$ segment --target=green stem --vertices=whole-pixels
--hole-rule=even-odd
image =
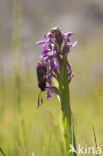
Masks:
[[[76,148],[75,145],[74,133],[73,126],[72,115],[70,105],[69,87],[68,82],[67,64],[67,57],[63,57],[65,58],[60,62],[60,71],[59,86],[60,99],[61,107],[60,120],[60,124],[61,130],[64,136],[65,143],[67,156],[76,156],[76,153],[70,152],[69,153],[70,149],[70,144],[73,145],[74,148]]]

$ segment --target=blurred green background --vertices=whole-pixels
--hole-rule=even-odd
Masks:
[[[33,151],[35,156],[64,156],[65,154],[61,147],[63,144],[63,139],[60,132],[59,125],[59,114],[60,106],[54,94],[49,102],[48,102],[43,92],[43,98],[44,104],[38,109],[36,109],[39,91],[37,86],[36,67],[37,62],[40,60],[39,56],[40,56],[42,48],[34,45],[35,41],[42,40],[44,31],[46,34],[52,27],[59,26],[64,33],[70,31],[74,31],[73,41],[77,40],[78,42],[77,46],[73,48],[68,56],[69,61],[72,65],[72,69],[75,74],[75,76],[70,84],[71,104],[73,114],[76,140],[76,144],[91,146],[95,146],[92,128],[92,125],[94,125],[98,146],[103,147],[103,126],[102,122],[103,116],[103,0],[62,0],[42,0],[0,0],[0,146],[6,155],[7,156],[33,156]]]

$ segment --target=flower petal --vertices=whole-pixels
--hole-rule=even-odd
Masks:
[[[46,96],[49,101],[51,97],[51,93],[48,91]]]
[[[45,32],[44,35],[44,40],[48,39],[47,38]]]
[[[43,40],[41,41],[39,41],[34,44],[36,45],[45,45],[45,41]]]
[[[73,47],[79,42],[75,41],[76,42],[72,43],[72,47]]]

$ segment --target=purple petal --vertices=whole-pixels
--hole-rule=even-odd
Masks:
[[[67,43],[70,36],[74,34],[72,32],[68,32],[64,34],[64,42]]]
[[[56,89],[53,89],[53,86],[50,91],[50,93],[55,93],[57,96],[58,92]]]
[[[72,71],[72,79],[75,75]]]
[[[73,42],[75,43],[67,42],[67,45],[71,46],[69,47],[74,47],[77,43],[77,41]]]
[[[49,59],[48,56],[42,56],[41,54],[40,58],[44,61],[47,61]]]
[[[68,73],[72,72],[71,71],[71,67],[68,63],[67,66]]]
[[[68,38],[73,35],[73,32],[68,32],[63,35],[67,38]]]
[[[42,51],[42,56],[44,56],[45,55],[47,50],[46,51],[46,47],[44,47]]]
[[[79,42],[75,41],[76,42],[72,43],[72,47],[73,47]]]
[[[67,64],[68,77],[69,82],[71,79],[72,70],[71,69],[71,65]]]
[[[54,57],[52,56],[46,55],[42,56],[44,55],[40,56],[44,61],[47,61],[52,59]]]
[[[45,45],[45,41],[43,40],[41,41],[39,41],[34,44],[38,45]]]
[[[58,73],[59,67],[59,63],[57,58],[52,58],[50,61],[51,69],[53,73],[54,70],[57,74]]]
[[[71,48],[73,44],[74,43],[69,42],[67,42],[67,46],[68,44]]]
[[[45,34],[44,35],[44,40],[47,40],[47,38]]]
[[[51,95],[50,91],[48,91],[46,96],[49,101],[51,97]]]
[[[48,100],[51,98],[51,93],[56,93],[54,94],[58,95],[58,89],[54,87],[51,87],[53,88],[49,89],[46,96]]]
[[[52,84],[51,77],[52,77],[51,73],[48,72],[47,79],[48,87],[51,88]]]
[[[42,54],[40,57],[43,61],[49,61],[47,60],[51,59],[52,56],[46,55],[43,56]]]
[[[53,38],[55,37],[53,33],[49,32],[47,36],[52,39]]]

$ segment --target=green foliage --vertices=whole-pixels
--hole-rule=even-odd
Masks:
[[[14,104],[15,103],[14,99],[15,81],[14,77],[7,76],[2,78],[0,74],[0,146],[6,155],[10,156],[15,154],[19,156],[32,155],[32,151],[38,156],[53,156],[51,155],[60,156],[65,156],[64,149],[64,142],[62,137],[61,139],[61,133],[59,127],[59,120],[60,106],[58,101],[54,95],[50,101],[46,100],[44,91],[43,95],[43,99],[44,103],[40,107],[39,109],[36,109],[37,105],[38,97],[39,92],[37,86],[37,81],[35,73],[24,74],[20,72],[20,90],[19,90],[21,98],[21,107],[22,113],[14,110],[19,110],[19,104],[16,108]],[[89,44],[85,50],[81,49],[77,54],[81,53],[80,54],[81,60],[77,65],[75,61],[78,59],[78,55],[76,58],[71,58],[73,63],[73,69],[75,72],[75,76],[70,84],[71,98],[71,104],[74,122],[75,126],[76,144],[86,145],[95,147],[94,138],[92,130],[92,125],[94,125],[97,141],[98,146],[103,147],[102,134],[103,130],[103,126],[101,121],[103,117],[103,113],[102,109],[103,103],[103,87],[101,81],[96,81],[96,76],[94,82],[93,82],[89,72],[91,68],[90,67],[96,62],[101,59],[102,55],[102,51],[103,47],[102,42],[96,44],[92,48]],[[95,55],[91,58],[91,51],[95,51]],[[84,71],[81,70],[81,63],[84,70]],[[88,53],[82,54],[83,51]],[[99,51],[99,53],[95,48],[96,47]],[[71,55],[76,55],[76,53],[74,54]]]
[[[0,55],[0,149],[8,156],[32,156],[33,151],[36,156],[65,156],[64,147],[64,142],[62,137],[61,139],[61,132],[59,128],[59,120],[60,106],[55,96],[52,96],[51,101],[47,101],[45,97],[45,91],[43,94],[43,99],[44,103],[40,107],[39,109],[36,109],[37,105],[39,90],[38,92],[36,76],[34,72],[32,73],[24,74],[20,69],[20,64],[18,63],[21,53],[21,38],[19,32],[19,24],[21,21],[21,13],[19,4],[15,3],[13,11],[14,18],[13,37],[12,47],[13,53],[12,53],[15,63],[14,74],[5,76],[1,67],[2,59]],[[97,140],[97,144],[103,148],[103,126],[102,122],[103,114],[103,78],[94,73],[93,68],[98,65],[103,59],[103,38],[102,40],[103,33],[100,39],[100,35],[96,36],[93,41],[84,47],[78,49],[71,54],[70,59],[73,65],[73,71],[75,72],[75,76],[70,85],[71,100],[71,104],[74,122],[75,123],[76,145],[80,144],[82,145],[87,144],[91,146],[95,146],[92,130],[92,123],[95,129]],[[18,10],[19,11],[15,10],[17,5]],[[1,152],[0,156],[2,156]]]
[[[59,113],[60,111],[59,104],[55,96],[52,97],[52,101],[47,101],[43,92],[43,98],[44,104],[40,106],[40,108],[36,110],[38,96],[39,92],[38,91],[37,84],[33,82],[37,80],[33,78],[33,74],[31,72],[31,76],[25,75],[21,77],[21,99],[22,115],[18,111],[14,115],[15,110],[13,98],[13,89],[14,87],[12,82],[12,78],[6,78],[4,84],[5,82],[5,87],[3,92],[0,84],[0,146],[6,154],[8,156],[14,155],[16,153],[17,156],[23,155],[31,155],[32,151],[37,155],[41,156],[45,155],[50,156],[54,155],[57,156],[59,155],[62,156],[66,153],[63,152],[64,148],[63,137],[61,140],[61,133],[59,127]],[[103,89],[100,93],[97,87],[95,91],[91,90],[83,96],[72,98],[72,109],[74,118],[75,126],[76,137],[77,143],[86,144],[95,146],[92,130],[91,126],[94,124],[97,138],[98,145],[103,146],[102,137],[102,131],[103,127],[100,122],[103,116],[102,111],[102,103]],[[15,123],[13,122],[15,117]]]

